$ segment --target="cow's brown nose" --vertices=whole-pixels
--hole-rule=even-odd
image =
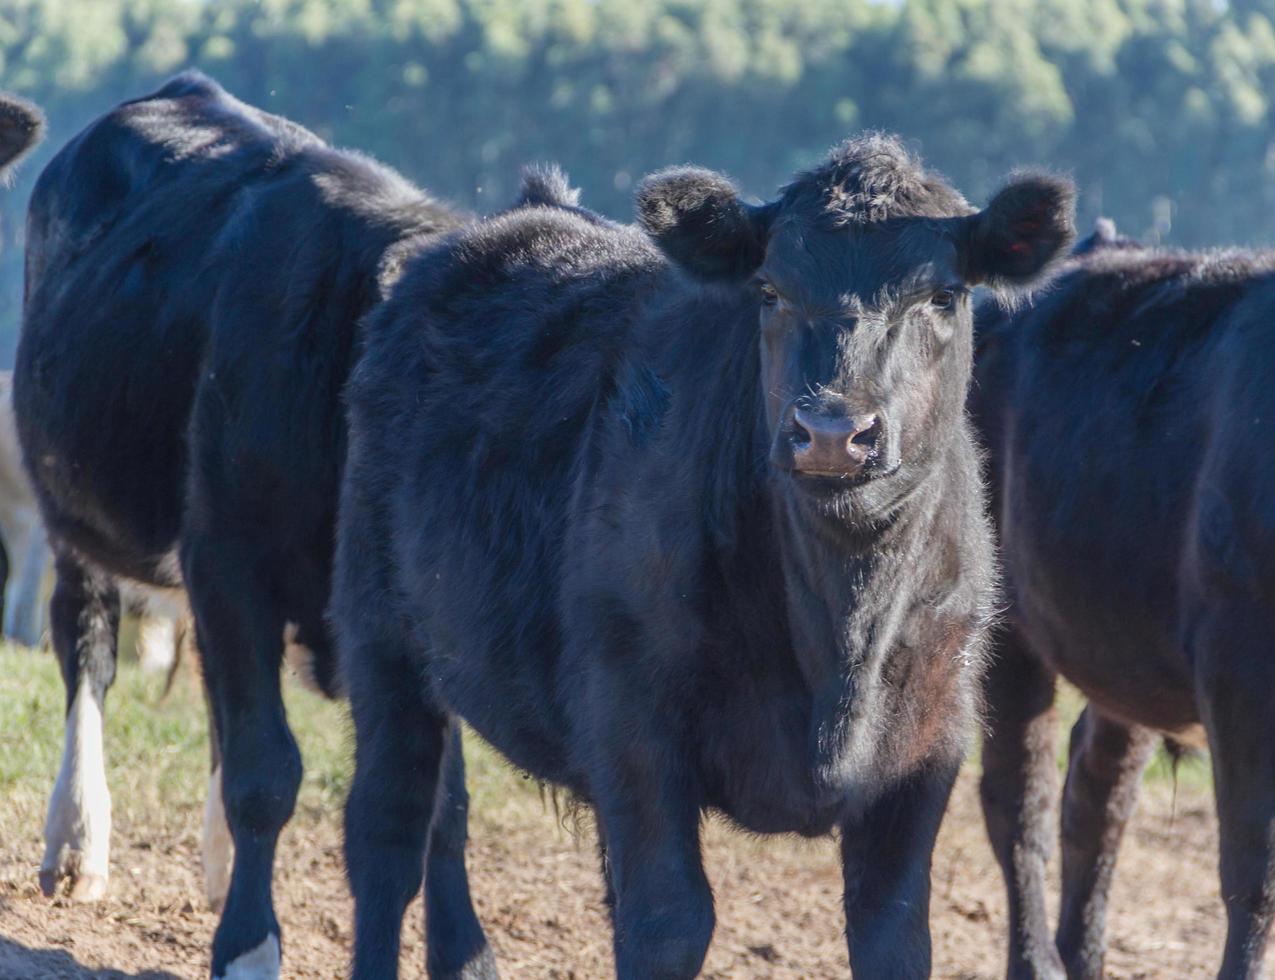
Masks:
[[[793,468],[796,472],[812,475],[854,476],[874,457],[880,427],[878,418],[874,413],[852,416],[830,416],[797,408],[793,413],[791,433]]]

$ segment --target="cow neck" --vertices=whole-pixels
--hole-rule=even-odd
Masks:
[[[811,507],[789,487],[773,494],[778,540],[794,654],[812,692],[827,691],[831,684],[849,698],[855,673],[871,667],[892,648],[923,576],[918,574],[927,544],[936,529],[943,467],[935,465],[897,508],[872,525],[854,526]]]

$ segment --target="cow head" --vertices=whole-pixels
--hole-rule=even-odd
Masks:
[[[978,284],[1009,293],[1031,286],[1073,241],[1074,192],[1070,182],[1044,173],[1012,176],[983,211],[975,211],[943,178],[928,171],[892,137],[872,135],[841,144],[820,166],[799,175],[770,204],[745,205],[728,179],[704,170],[678,167],[645,179],[637,199],[639,221],[667,256],[692,278],[749,292],[755,313],[772,467],[799,493],[842,503],[853,495],[862,510],[888,506],[924,475],[957,429],[971,367],[972,325],[970,289]]]

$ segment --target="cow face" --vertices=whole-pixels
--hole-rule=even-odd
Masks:
[[[836,498],[855,492],[867,504],[888,504],[920,479],[957,429],[970,372],[972,336],[971,287],[981,284],[1008,291],[1031,284],[1073,240],[1074,195],[1070,183],[1045,174],[1014,177],[982,212],[976,212],[943,179],[929,173],[892,138],[873,136],[843,144],[822,166],[798,176],[774,202],[757,206],[742,204],[729,180],[711,172],[684,168],[653,175],[638,192],[638,218],[668,256],[693,277],[748,291],[755,305],[763,395],[773,469],[801,493]]]

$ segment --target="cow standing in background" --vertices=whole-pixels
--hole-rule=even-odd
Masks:
[[[1193,741],[1201,727],[1211,752],[1220,831],[1220,876],[1228,926],[1220,979],[1259,977],[1275,907],[1275,453],[1275,346],[1271,341],[1275,291],[1275,254],[1234,250],[1198,253],[1142,248],[1118,236],[1108,222],[1080,246],[1053,289],[1034,306],[1011,313],[990,304],[979,310],[977,371],[970,404],[990,450],[990,473],[1010,601],[987,681],[989,731],[983,750],[982,797],[987,826],[1009,890],[1010,932],[1008,975],[1014,979],[1099,978],[1103,972],[1107,899],[1120,840],[1159,732]],[[1056,934],[1046,919],[1045,878],[1057,792],[1055,682],[1060,675],[1079,687],[1090,701],[1071,734],[1070,758],[1062,803],[1062,900]]]
[[[1072,241],[1072,187],[1045,174],[1016,177],[980,212],[888,137],[850,140],[767,205],[745,206],[723,176],[686,167],[648,178],[637,195],[643,233],[584,212],[565,188],[413,251],[390,298],[368,318],[364,352],[349,383],[350,449],[342,492],[333,608],[357,731],[356,772],[347,808],[346,855],[356,904],[355,976],[368,980],[397,973],[402,914],[416,887],[453,714],[461,715],[519,766],[588,800],[598,817],[620,980],[691,978],[701,967],[715,922],[699,841],[701,813],[716,809],[754,833],[841,834],[850,965],[861,978],[920,978],[930,973],[929,880],[932,846],[975,717],[985,627],[995,604],[994,565],[976,446],[964,411],[972,349],[971,286],[1028,287]]]
[[[11,636],[30,646],[37,644],[40,636],[39,592],[43,566],[38,560],[44,548],[38,515],[23,472],[11,408],[11,375],[6,371],[0,378],[0,623],[6,636]],[[39,109],[22,99],[0,93],[0,185],[8,181],[13,168],[42,140],[44,133],[44,117]],[[18,580],[13,589],[6,588],[15,565],[19,570]]]
[[[215,831],[223,808],[234,847],[234,865],[212,951],[213,977],[277,978],[282,947],[270,889],[278,834],[293,811],[302,765],[280,698],[280,663],[288,638],[311,649],[316,682],[330,695],[339,690],[325,620],[345,433],[340,397],[351,362],[361,345],[359,320],[394,275],[403,241],[435,237],[466,220],[387,169],[355,153],[334,150],[302,127],[240,103],[203,75],[187,72],[149,96],[116,107],[75,136],[42,172],[31,199],[27,241],[27,296],[15,375],[15,405],[24,455],[57,558],[50,632],[66,679],[67,746],[51,805],[40,883],[50,892],[69,876],[75,897],[101,895],[107,876],[110,807],[101,751],[103,700],[114,676],[121,580],[187,591],[194,615],[215,733],[207,826]],[[434,826],[425,884],[433,976],[483,978],[495,969],[469,900],[464,864],[467,811],[458,729],[449,733],[446,801]]]
[[[0,601],[3,605],[3,635],[29,647],[39,646],[43,633],[44,625],[43,582],[51,559],[38,506],[23,465],[12,409],[12,372],[0,372],[0,591]]]

